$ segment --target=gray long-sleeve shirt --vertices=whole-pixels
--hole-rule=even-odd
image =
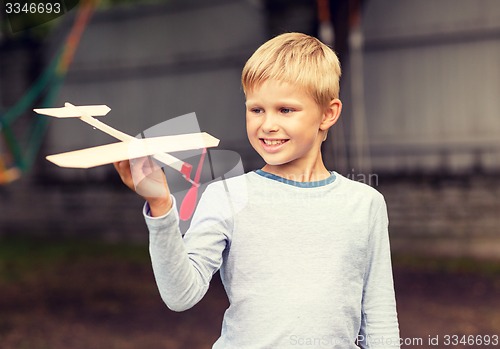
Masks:
[[[224,315],[221,335],[212,348],[247,348],[357,348],[355,341],[363,348],[400,347],[389,246],[387,210],[382,195],[369,186],[350,180],[336,173],[325,181],[304,183],[285,180],[260,170],[209,185],[201,198],[189,229],[183,238],[178,227],[178,215],[175,207],[164,216],[155,218],[145,215],[150,234],[150,250],[154,273],[162,298],[169,308],[176,311],[183,311],[195,305],[207,292],[212,275],[219,269],[230,304]]]

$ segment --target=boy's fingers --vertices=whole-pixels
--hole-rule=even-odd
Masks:
[[[155,198],[164,197],[168,195],[166,179],[161,167],[149,158],[145,157],[143,158],[135,159],[130,163],[131,169],[131,174],[135,191],[140,195],[146,198]]]
[[[125,161],[121,161],[113,163],[114,168],[115,168],[124,184],[125,184],[132,189],[133,189],[132,176],[130,172],[130,165],[128,160],[123,160]]]
[[[128,164],[128,160],[126,160],[122,161],[114,162],[113,165],[118,172],[120,173],[129,166]]]
[[[150,159],[144,157],[130,160],[126,160],[113,163],[113,164],[121,179],[129,188],[145,198],[153,199],[158,198],[169,198],[169,191],[167,182],[165,176],[161,167]]]

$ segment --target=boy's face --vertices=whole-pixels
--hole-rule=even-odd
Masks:
[[[334,100],[338,102],[337,109],[333,111],[331,107],[325,109],[321,108],[309,94],[302,90],[297,88],[290,84],[273,80],[266,80],[262,85],[247,92],[246,109],[246,117],[247,133],[250,143],[267,164],[264,169],[270,170],[276,174],[287,176],[324,169],[320,151],[321,144],[329,127],[334,124],[340,113],[340,100]]]

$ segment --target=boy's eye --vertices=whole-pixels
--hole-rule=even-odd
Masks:
[[[292,110],[294,109],[288,108],[280,108],[280,112],[284,114],[288,114],[294,111]]]
[[[263,112],[261,108],[252,108],[250,109],[252,113],[261,113]]]

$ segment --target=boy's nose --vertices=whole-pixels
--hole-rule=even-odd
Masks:
[[[279,129],[279,127],[277,123],[275,118],[271,115],[266,115],[264,118],[264,119],[261,126],[262,131],[266,133],[277,132]]]

